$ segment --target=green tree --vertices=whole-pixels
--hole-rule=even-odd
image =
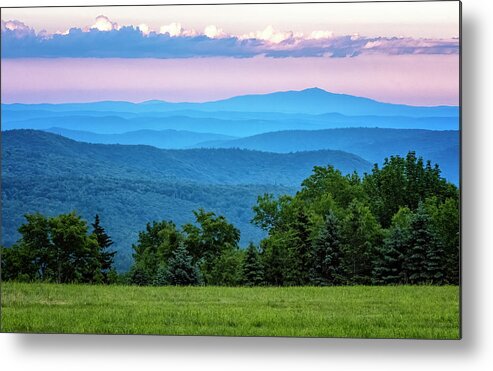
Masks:
[[[355,199],[349,206],[347,213],[342,222],[343,250],[343,260],[348,281],[353,284],[369,284],[372,280],[373,263],[376,252],[376,248],[380,245],[383,236],[381,228],[379,224],[368,207]]]
[[[216,265],[224,262],[219,258],[224,254],[234,254],[231,252],[238,249],[238,245],[240,238],[240,231],[233,225],[228,222],[224,216],[218,216],[214,213],[200,209],[194,212],[196,220],[196,225],[191,224],[187,224],[183,226],[185,237],[184,242],[193,259],[194,264],[200,262],[201,273],[208,285],[210,280],[214,281],[213,272],[217,272]]]
[[[264,271],[259,252],[256,246],[251,242],[246,250],[245,255],[242,266],[242,284],[248,286],[257,286],[262,284],[264,280]]]
[[[38,213],[25,215],[26,221],[19,229],[21,236],[18,242],[4,253],[5,262],[1,262],[6,272],[2,274],[3,278],[29,281],[38,280],[61,283],[103,283],[103,278],[100,257],[100,249],[95,235],[88,235],[88,227],[86,222],[74,212],[49,218]]]
[[[49,281],[54,280],[57,270],[55,250],[51,237],[51,230],[50,219],[38,213],[25,215],[26,222],[19,227],[19,231],[21,237],[17,244],[12,247],[11,254],[11,262],[19,274],[30,280],[45,280]],[[17,275],[13,274],[14,278]]]
[[[1,279],[5,281],[14,280],[25,282],[29,282],[37,279],[41,279],[38,267],[34,264],[32,251],[28,250],[25,245],[17,243],[10,247],[1,247],[0,253],[1,257]]]
[[[427,211],[431,218],[431,223],[435,234],[444,251],[445,277],[445,281],[452,284],[459,284],[460,254],[460,217],[459,200],[456,198],[447,198],[444,202],[440,202],[435,196],[427,199],[425,205]]]
[[[98,214],[96,214],[94,222],[92,224],[93,230],[92,234],[95,237],[99,247],[99,260],[101,267],[101,273],[102,273],[104,282],[109,283],[108,273],[113,269],[114,257],[117,251],[107,251],[113,243],[110,237],[100,223],[100,219]]]
[[[158,268],[155,276],[153,280],[153,285],[156,286],[163,286],[168,285],[168,266],[164,264],[161,264]]]
[[[305,285],[309,283],[310,279],[311,255],[310,227],[309,223],[309,219],[305,211],[301,208],[297,210],[295,221],[290,226],[290,230],[292,231],[291,238],[288,242],[288,251],[289,265],[286,274],[286,283],[293,285]]]
[[[133,265],[129,273],[128,279],[129,281],[128,283],[141,286],[146,286],[151,284],[153,279],[153,277],[149,276],[149,272],[146,268],[139,264],[134,264],[136,265]]]
[[[171,257],[168,262],[166,278],[166,282],[171,285],[196,285],[200,283],[200,274],[197,265],[193,263],[192,257],[184,245],[180,243],[180,246],[173,252]]]
[[[57,283],[80,282],[88,282],[101,283],[103,278],[101,272],[101,265],[99,259],[99,248],[98,243],[95,237],[87,235],[88,231],[87,223],[74,213],[60,215],[50,219],[51,240],[54,247],[54,253],[52,256],[55,260],[55,280]]]
[[[221,254],[214,262],[212,269],[207,275],[206,280],[210,285],[223,286],[238,286],[241,282],[241,276],[242,252],[237,249],[226,249]]]
[[[333,212],[329,212],[326,216],[324,226],[316,238],[312,241],[312,257],[311,280],[313,284],[322,286],[331,285],[338,285],[343,283],[344,275],[342,267],[341,234],[339,221]]]
[[[409,237],[409,230],[404,229],[399,226],[394,226],[390,228],[382,246],[378,248],[374,266],[374,283],[379,284],[394,284],[407,283],[408,275],[404,267],[406,258],[406,251],[408,247]]]
[[[438,165],[431,167],[431,162],[427,161],[426,165],[421,157],[417,157],[414,151],[410,151],[405,158],[398,156],[391,156],[390,159],[386,158],[381,169],[376,164],[371,173],[364,176],[363,183],[363,187],[368,197],[372,211],[384,228],[389,227],[393,216],[400,207],[407,207],[414,211],[418,206],[419,202],[425,201],[426,198],[434,196],[438,198],[441,202],[449,197],[457,198],[458,195],[457,188],[441,177]]]
[[[445,266],[444,265],[444,257],[443,250],[433,231],[430,218],[423,203],[420,202],[416,211],[411,221],[409,241],[408,243],[409,247],[406,262],[404,267],[408,273],[409,283],[414,284],[432,283],[439,284],[443,283]]]
[[[292,231],[288,231],[278,232],[261,241],[262,252],[261,257],[261,261],[264,268],[264,277],[266,285],[278,286],[282,286],[286,284],[287,280],[287,272],[289,268],[289,260],[286,247],[293,237]]]
[[[365,199],[360,177],[355,173],[345,176],[338,170],[330,165],[326,167],[315,166],[311,175],[302,182],[302,187],[297,196],[306,203],[313,203],[318,201],[324,195],[330,194],[338,207],[347,208],[351,202],[355,199],[362,201]]]
[[[146,285],[152,283],[157,273],[159,266],[167,264],[173,253],[178,247],[183,240],[183,236],[177,229],[175,224],[171,221],[155,221],[146,224],[146,230],[139,232],[138,242],[132,246],[134,251],[134,266],[138,267],[135,269],[137,281],[136,284],[142,284],[144,281]]]
[[[290,207],[293,200],[291,196],[283,195],[276,200],[272,194],[265,194],[261,196],[258,196],[256,205],[253,206],[254,216],[251,221],[253,224],[266,231],[275,231],[282,230],[289,221],[289,215],[291,214]]]

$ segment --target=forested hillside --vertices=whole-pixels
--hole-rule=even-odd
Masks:
[[[311,151],[323,149],[329,149],[347,151],[358,155],[373,163],[383,164],[383,158],[393,155],[405,156],[410,149],[423,157],[439,164],[444,177],[458,185],[459,178],[459,132],[455,130],[442,131],[432,130],[365,128],[344,128],[321,130],[295,130],[271,132],[233,140],[214,141],[199,144],[198,146],[217,148],[237,148],[284,153],[299,151]]]
[[[316,164],[332,164],[347,173],[355,170],[361,172],[371,170],[370,163],[354,155],[338,151],[320,151],[289,154],[278,154],[232,149],[200,149],[184,151],[162,150],[147,146],[97,145],[77,142],[54,134],[30,130],[4,132],[2,136],[2,212],[3,242],[10,246],[18,237],[17,229],[24,220],[23,214],[38,211],[52,216],[74,210],[90,221],[97,212],[106,224],[115,242],[115,248],[122,252],[117,256],[117,268],[127,269],[131,259],[131,245],[137,237],[137,232],[150,220],[173,219],[179,225],[189,221],[192,210],[202,207],[225,215],[241,229],[243,246],[251,240],[258,241],[265,233],[249,223],[252,216],[251,208],[259,194],[270,192],[277,194],[291,194]]]
[[[302,182],[300,190],[294,195],[265,193],[258,196],[253,208],[252,223],[268,233],[257,246],[251,241],[247,249],[240,249],[241,231],[223,215],[200,208],[194,210],[187,223],[178,226],[173,218],[148,221],[132,244],[133,251],[131,269],[123,275],[118,275],[113,268],[114,252],[107,249],[113,244],[97,213],[90,233],[86,221],[74,212],[48,217],[39,213],[28,214],[19,229],[21,237],[11,248],[3,249],[2,276],[5,280],[42,281],[64,283],[119,283],[162,286],[169,285],[260,286],[301,286],[428,284],[459,284],[460,229],[459,190],[441,177],[439,168],[409,152],[406,157],[394,156],[385,160],[382,169],[375,165],[370,173],[360,177],[355,173],[344,175],[332,166],[315,166],[311,175]]]

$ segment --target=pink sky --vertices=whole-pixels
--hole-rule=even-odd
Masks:
[[[214,25],[229,33],[240,34],[262,30],[270,25],[279,30],[309,33],[314,30],[327,30],[339,35],[357,33],[368,36],[408,36],[415,37],[448,38],[458,36],[459,8],[459,1],[445,1],[415,2],[398,2],[293,4],[236,5],[216,6],[205,5],[199,6],[133,7],[39,8],[35,9],[31,8],[2,9],[2,20],[20,20],[39,31],[44,29],[50,32],[65,31],[71,27],[82,27],[92,25],[96,17],[102,14],[120,25],[133,25],[146,24],[150,29],[159,30],[160,26],[178,22],[186,28],[193,28],[200,31],[209,25]]]
[[[136,102],[153,99],[172,101],[209,101],[238,95],[318,87],[332,92],[363,96],[385,102],[415,105],[459,105],[459,55],[405,55],[399,56],[377,55],[366,55],[353,58],[243,58],[143,59],[10,59],[2,60],[2,103],[41,103],[80,102],[106,100],[123,100]]]

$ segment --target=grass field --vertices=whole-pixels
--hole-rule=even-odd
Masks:
[[[2,283],[2,332],[85,333],[116,334],[220,335],[247,336],[304,336],[327,337],[401,338],[459,339],[459,288],[455,286],[436,287],[425,286],[369,287],[307,287],[263,288],[104,286]]]

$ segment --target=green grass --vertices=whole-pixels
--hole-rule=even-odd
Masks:
[[[459,287],[453,286],[337,287],[236,288],[216,287],[156,287],[108,286],[2,283],[2,332],[85,333],[114,334],[218,335],[247,336],[285,336],[454,339],[459,339]]]

